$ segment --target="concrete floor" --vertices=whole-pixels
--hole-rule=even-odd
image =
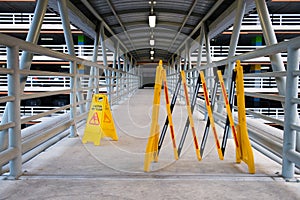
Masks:
[[[153,89],[139,90],[136,94],[119,105],[113,107],[113,114],[116,128],[120,141],[112,141],[108,139],[101,139],[101,146],[94,146],[93,143],[82,144],[81,140],[85,127],[78,128],[79,138],[65,138],[22,166],[24,173],[19,180],[0,180],[0,199],[109,199],[247,199],[273,199],[300,199],[300,183],[286,182],[280,177],[281,166],[268,159],[254,150],[255,156],[256,174],[249,174],[246,163],[236,164],[233,141],[229,141],[224,160],[219,160],[211,132],[207,143],[202,162],[197,160],[192,140],[191,132],[188,133],[181,157],[178,161],[174,161],[173,151],[168,130],[166,138],[157,163],[151,164],[151,172],[147,173],[143,172],[145,149],[149,135],[152,109]],[[179,144],[181,134],[186,118],[186,105],[178,103],[175,107],[173,114],[177,145]],[[202,139],[203,128],[205,124],[201,115],[197,113],[194,116],[198,137],[200,143]],[[166,116],[165,107],[161,106],[160,120],[162,125]],[[162,105],[164,105],[164,99],[161,99]]]

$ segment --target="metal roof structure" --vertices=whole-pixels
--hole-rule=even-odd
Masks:
[[[215,33],[218,34],[232,24],[225,23],[219,18],[224,12],[233,11],[235,6],[235,1],[231,0],[207,0],[201,1],[197,0],[179,1],[156,1],[126,0],[110,0],[102,1],[92,0],[88,1],[84,0],[78,1],[70,1],[95,24],[100,19],[108,26],[112,33],[107,35],[111,38],[114,34],[119,38],[136,61],[141,62],[146,62],[150,60],[150,50],[155,50],[156,58],[166,61],[170,59],[173,54],[178,53],[180,48],[184,48],[183,43],[188,40],[196,40],[199,35],[199,29],[201,25],[205,23],[209,26],[213,25],[215,29]],[[153,28],[149,28],[148,15],[156,15],[156,26]],[[248,10],[253,10],[253,1],[248,1]],[[154,46],[149,43],[150,39],[155,41]]]

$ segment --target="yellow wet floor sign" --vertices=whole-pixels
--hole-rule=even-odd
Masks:
[[[107,97],[105,94],[94,94],[92,100],[92,102],[86,123],[86,125],[84,133],[82,140],[83,143],[92,142],[96,145],[100,145],[100,142],[101,138],[105,137],[109,137],[114,140],[118,140],[118,138],[115,127],[113,118],[111,113],[110,108]]]

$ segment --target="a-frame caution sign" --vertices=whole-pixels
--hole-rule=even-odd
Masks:
[[[94,94],[92,100],[92,102],[86,123],[86,125],[84,133],[82,140],[83,143],[92,142],[96,145],[100,145],[100,142],[101,138],[105,137],[109,137],[113,139],[114,140],[118,140],[118,138],[115,127],[113,119],[107,97],[105,94]]]

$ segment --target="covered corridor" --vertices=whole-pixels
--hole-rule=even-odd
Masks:
[[[103,1],[83,0],[0,1],[0,16],[6,16],[6,12],[21,12],[14,20],[0,18],[2,24],[14,24],[0,29],[0,105],[1,120],[0,129],[0,193],[4,199],[33,199],[37,198],[64,199],[75,197],[82,199],[114,198],[135,199],[156,197],[160,199],[177,198],[195,199],[199,197],[237,199],[252,197],[256,199],[299,199],[300,131],[298,104],[299,100],[299,64],[300,32],[299,3],[257,0],[177,1],[129,1],[109,0]],[[168,129],[158,162],[151,162],[149,173],[145,172],[144,161],[150,138],[161,129],[168,112],[162,94],[158,126],[152,122],[156,107],[153,103],[157,100],[155,82],[155,72],[159,59],[165,74],[170,98],[178,97],[172,114],[177,145],[182,143],[182,133],[186,131],[187,137],[178,160],[174,160],[174,149]],[[249,173],[248,165],[235,163],[235,142],[229,137],[225,154],[216,150],[215,141],[222,138],[222,133],[229,123],[227,105],[221,94],[226,90],[231,98],[232,124],[241,127],[237,116],[240,104],[237,100],[238,91],[234,89],[237,83],[244,83],[246,114],[244,120],[247,125],[244,133],[248,132],[255,159],[255,174]],[[96,146],[90,142],[83,144],[82,139],[93,95],[105,92],[112,111],[119,140],[101,139],[101,146]],[[217,134],[212,126],[201,162],[195,155],[201,153],[196,147],[195,137],[204,138],[203,134],[212,123],[214,116]],[[186,88],[177,89],[177,83],[181,83],[183,71],[186,75]],[[236,64],[245,73],[236,79]],[[225,84],[220,86],[218,71],[224,76]],[[30,20],[30,26],[26,31],[22,24]],[[195,130],[189,128],[186,121],[192,125],[191,118],[195,124]],[[29,18],[23,12],[35,12]],[[60,24],[51,17],[58,16]],[[218,154],[224,156],[224,160],[218,159]],[[187,111],[188,99],[192,103]],[[285,12],[289,14],[286,21],[284,17]],[[212,104],[212,112],[207,108]],[[207,90],[203,87],[206,80]],[[48,193],[49,187],[54,193]],[[16,30],[18,24],[22,25]]]

